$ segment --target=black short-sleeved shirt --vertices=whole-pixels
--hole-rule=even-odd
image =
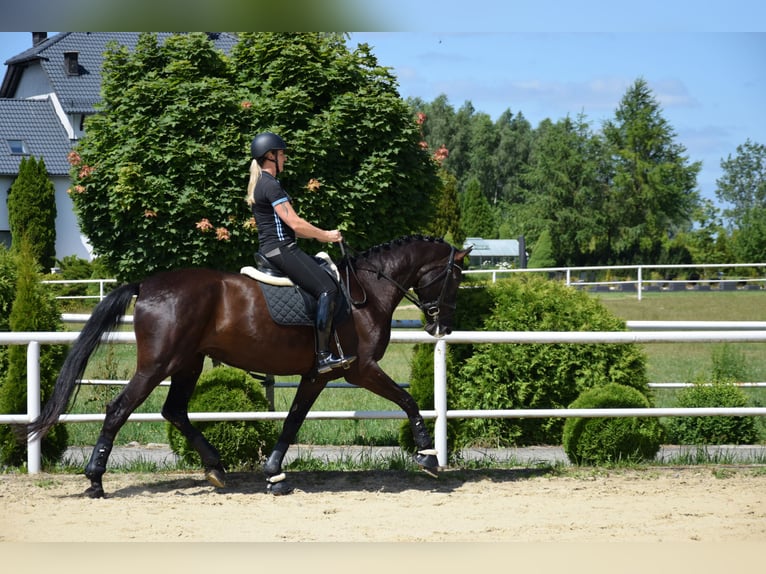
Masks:
[[[263,171],[254,191],[254,202],[252,206],[252,210],[258,230],[259,240],[259,250],[263,253],[267,252],[276,247],[285,245],[295,240],[295,231],[281,220],[275,209],[280,203],[292,201],[277,179],[267,172]]]

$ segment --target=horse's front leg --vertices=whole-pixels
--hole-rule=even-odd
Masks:
[[[289,447],[293,442],[309,411],[326,384],[326,378],[314,378],[303,375],[287,416],[284,422],[281,434],[272,452],[263,467],[267,482],[267,491],[275,495],[282,495],[291,493],[293,489],[285,481],[285,475],[282,469],[282,463]]]
[[[426,426],[417,404],[411,395],[403,389],[380,368],[378,364],[374,363],[362,370],[351,372],[347,377],[348,381],[358,386],[365,388],[378,395],[393,402],[403,410],[408,418],[416,447],[415,460],[424,472],[434,477],[438,475],[439,465],[437,455],[432,438]]]

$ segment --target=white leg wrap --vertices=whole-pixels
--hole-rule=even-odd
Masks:
[[[274,484],[285,480],[286,478],[286,474],[284,473],[280,473],[280,474],[272,476],[267,478],[267,482]]]
[[[439,452],[435,449],[426,449],[418,451],[418,455],[419,454],[426,456],[432,455],[436,456]]]

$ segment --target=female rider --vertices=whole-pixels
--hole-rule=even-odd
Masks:
[[[283,169],[286,156],[285,151],[287,147],[282,137],[270,132],[265,132],[257,135],[251,142],[251,162],[247,201],[252,209],[258,231],[260,252],[277,268],[287,275],[290,279],[317,299],[316,329],[317,337],[317,372],[324,373],[354,360],[354,356],[345,356],[342,360],[331,353],[330,346],[335,300],[338,290],[337,284],[315,259],[300,249],[296,242],[296,237],[314,239],[324,242],[340,242],[344,238],[339,230],[324,230],[315,226],[299,216],[294,209],[289,196],[276,178]]]

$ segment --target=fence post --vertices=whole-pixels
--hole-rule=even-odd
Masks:
[[[40,343],[37,341],[30,341],[27,348],[27,414],[30,422],[39,417],[40,413],[41,394],[40,389]],[[42,440],[37,432],[32,436],[27,439],[27,462],[29,474],[36,474],[40,472],[41,468],[41,444]]]
[[[642,281],[642,268],[640,265],[637,270],[637,298],[640,302],[642,299],[642,288],[643,290]]]
[[[435,425],[435,447],[437,451],[437,457],[439,465],[443,467],[447,465],[448,460],[447,443],[447,394],[446,371],[446,342],[443,338],[435,343],[434,358],[434,409],[436,414]]]

